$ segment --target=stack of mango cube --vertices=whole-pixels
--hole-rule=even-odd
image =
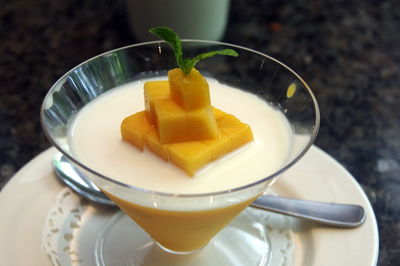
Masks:
[[[168,80],[158,81],[149,81],[144,84],[144,92],[145,110],[134,114],[124,119],[121,125],[121,134],[123,139],[143,151],[145,147],[160,157],[175,164],[191,176],[195,175],[196,171],[213,161],[227,154],[241,146],[253,140],[251,128],[232,115],[212,107],[210,100],[209,86],[205,78],[194,67],[189,74],[184,75],[180,68],[168,71]]]

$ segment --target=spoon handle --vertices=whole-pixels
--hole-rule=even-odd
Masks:
[[[257,208],[271,211],[296,217],[303,218],[327,225],[349,228],[357,227],[363,223],[365,219],[365,212],[362,206],[349,204],[344,204],[321,202],[305,200],[294,199],[267,195],[263,195],[254,201],[251,206]]]

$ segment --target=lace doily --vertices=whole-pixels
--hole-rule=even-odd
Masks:
[[[78,196],[68,188],[63,188],[58,194],[54,205],[49,211],[43,228],[42,243],[43,250],[47,254],[53,265],[96,265],[95,251],[98,235],[110,220],[117,215],[121,215],[119,211],[108,211],[104,216],[100,210],[95,208],[84,199]],[[278,266],[290,266],[292,262],[292,258],[294,250],[294,234],[292,227],[294,222],[292,218],[285,216],[256,209],[248,208],[247,212],[258,217],[256,218],[262,221],[267,230],[272,249],[272,253],[269,261],[269,265]],[[87,252],[83,252],[82,246],[86,247]]]

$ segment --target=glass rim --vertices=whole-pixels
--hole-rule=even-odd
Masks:
[[[318,103],[314,94],[309,86],[301,77],[301,76],[285,64],[278,60],[268,55],[250,48],[238,45],[223,42],[193,39],[182,39],[182,43],[200,43],[225,46],[242,50],[264,57],[282,66],[291,73],[303,84],[312,100],[315,112],[315,122],[310,139],[304,149],[293,159],[278,170],[267,176],[258,180],[242,186],[218,191],[203,193],[173,193],[157,191],[138,187],[127,184],[106,176],[90,168],[72,156],[54,141],[47,129],[44,122],[45,100],[58,86],[60,82],[64,80],[67,76],[80,67],[98,58],[103,57],[111,53],[120,51],[136,47],[163,43],[167,42],[160,40],[144,42],[128,45],[111,50],[105,52],[90,58],[72,68],[59,78],[50,88],[44,97],[40,110],[40,122],[45,135],[53,146],[73,163],[95,175],[107,181],[117,185],[143,193],[166,197],[183,198],[195,198],[215,196],[237,192],[256,186],[280,175],[291,167],[303,157],[313,144],[317,136],[320,125],[320,112]]]

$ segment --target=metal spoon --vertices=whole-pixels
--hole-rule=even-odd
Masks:
[[[332,226],[348,228],[356,227],[362,224],[365,220],[365,213],[363,207],[358,205],[346,204],[330,203],[293,199],[276,196],[262,195],[250,205],[257,208],[292,216],[305,219]],[[90,200],[111,206],[116,205],[104,195],[95,184],[94,184],[67,159],[61,153],[57,153],[53,158],[52,164],[57,175],[62,181],[76,192],[86,198]]]

